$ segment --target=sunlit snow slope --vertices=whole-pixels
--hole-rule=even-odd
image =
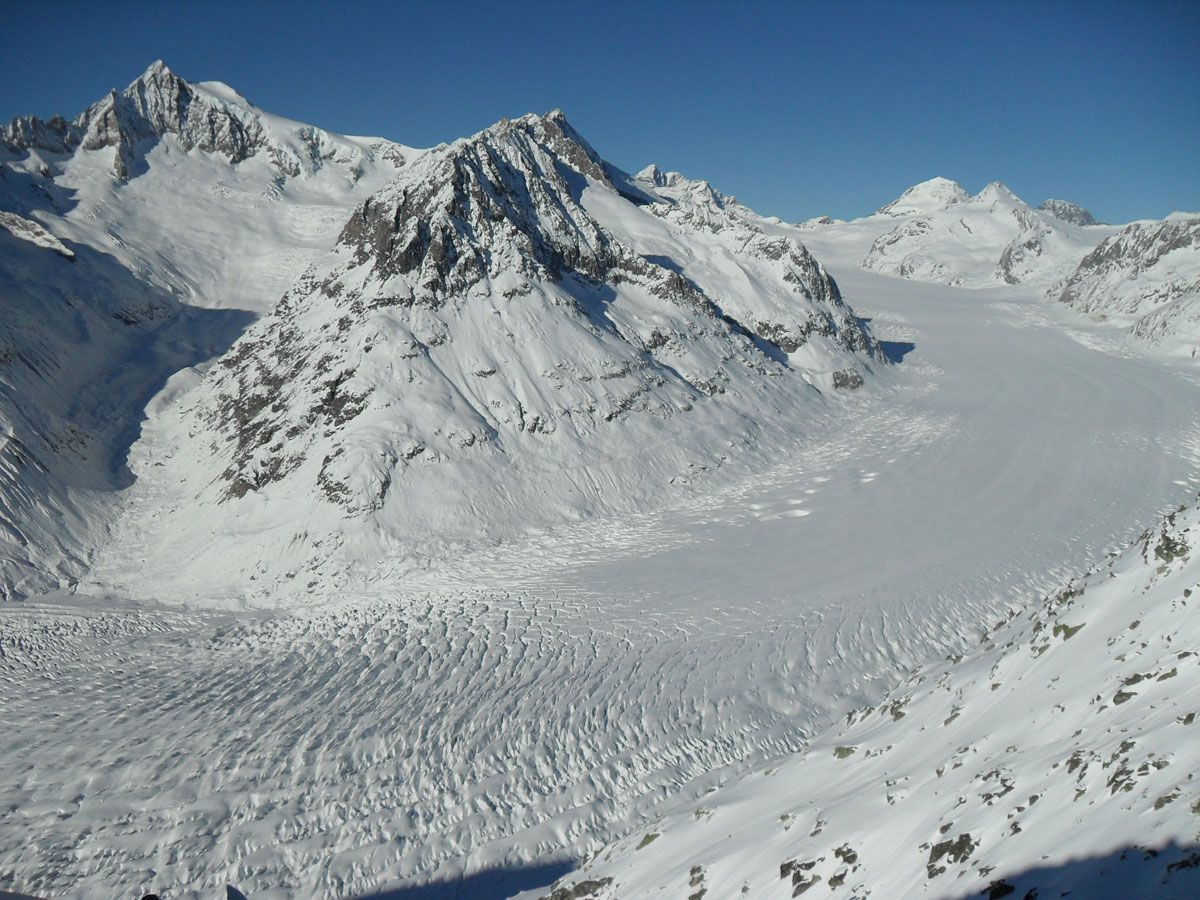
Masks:
[[[1087,210],[1063,200],[1047,200],[1034,210],[996,181],[973,197],[951,180],[938,178],[916,185],[869,217],[846,222],[820,217],[797,226],[808,242],[817,235],[842,245],[869,243],[861,262],[864,268],[914,280],[974,288],[1026,283],[1097,321],[1117,325],[1160,352],[1195,359],[1200,342],[1200,241],[1197,237],[1200,220],[1195,214],[1175,213],[1163,220],[1136,222],[1123,227],[1098,224]]]
[[[80,898],[136,886],[196,898],[232,882],[253,897],[343,896],[467,872],[463,896],[489,897],[487,870],[574,860],[624,834],[644,835],[649,822],[744,770],[797,750],[850,707],[878,701],[912,668],[975,647],[984,628],[1064,583],[1200,486],[1194,369],[1143,357],[1131,342],[1019,287],[974,294],[856,270],[863,246],[828,243],[817,248],[896,359],[887,383],[855,392],[846,410],[756,478],[696,473],[664,511],[597,519],[434,564],[426,575],[381,580],[330,608],[267,618],[51,599],[4,611],[6,720],[0,774],[15,800],[0,820],[1,866],[20,888]]]
[[[938,178],[910,188],[900,198],[858,223],[879,232],[862,262],[866,268],[914,279],[971,287],[1021,283],[1045,283],[1067,272],[1083,254],[1114,229],[1103,226],[1084,226],[1062,218],[1047,209],[1032,209],[1000,182],[993,182],[972,197],[954,182]]]
[[[1193,506],[1173,515],[1129,549],[1030,607],[978,628],[977,647],[918,671],[875,706],[849,712],[844,723],[818,736],[804,751],[736,780],[607,849],[543,896],[579,898],[824,896],[840,888],[854,897],[1083,896],[1090,898],[1190,898],[1200,892],[1200,667],[1200,512]]]
[[[329,250],[355,203],[384,183],[414,152],[386,141],[344,137],[267,114],[216,81],[192,86],[158,62],[121,92],[113,92],[71,122],[23,117],[0,129],[0,456],[0,600],[76,583],[104,535],[119,493],[133,481],[126,462],[147,403],[173,373],[199,366],[225,350],[255,316],[273,304],[303,268]]]

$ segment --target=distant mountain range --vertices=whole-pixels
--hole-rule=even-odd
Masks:
[[[866,232],[873,238],[862,264],[865,268],[905,278],[971,288],[1027,284],[1093,318],[1112,322],[1173,354],[1195,356],[1200,352],[1200,253],[1197,249],[1200,214],[1174,213],[1165,220],[1136,222],[1124,227],[1100,224],[1086,209],[1064,200],[1047,200],[1034,209],[997,181],[972,196],[952,180],[935,178],[914,186],[867,218],[844,222],[823,217],[803,223],[800,228],[850,236]]]

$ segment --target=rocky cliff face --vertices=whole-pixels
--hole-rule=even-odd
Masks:
[[[1134,223],[1106,240],[1084,257],[1074,271],[1051,290],[1051,296],[1079,311],[1113,320],[1130,328],[1134,334],[1158,343],[1176,344],[1179,350],[1195,356],[1200,345],[1200,216],[1176,215],[1161,221]]]
[[[802,243],[789,236],[767,233],[759,216],[732,198],[718,192],[706,181],[689,179],[676,172],[663,173],[652,165],[638,174],[633,182],[652,202],[643,209],[668,224],[672,232],[696,243],[725,247],[742,275],[756,282],[752,292],[714,283],[709,293],[719,297],[723,308],[750,326],[756,335],[789,355],[799,352],[815,334],[842,350],[870,355],[877,351],[869,336],[843,299],[836,283]],[[676,252],[668,245],[660,245],[662,259],[688,258],[689,254]],[[644,230],[626,237],[630,242],[645,241]],[[622,221],[616,217],[609,226],[621,231]],[[699,284],[706,278],[704,271],[693,273]]]
[[[243,98],[221,85],[195,86],[180,77],[158,60],[121,92],[113,90],[70,122],[58,116],[46,121],[30,116],[19,117],[0,130],[0,149],[15,153],[40,150],[53,154],[69,154],[79,150],[115,149],[113,172],[120,181],[127,180],[136,168],[145,143],[172,134],[183,149],[220,154],[233,165],[264,152],[284,177],[318,169],[326,160],[352,151],[326,132],[310,127],[297,130],[290,140],[279,140],[261,114]],[[380,153],[389,149],[381,143]]]
[[[509,121],[413,158],[387,187],[362,202],[349,217],[330,257],[309,270],[162,424],[168,477],[210,514],[165,530],[189,543],[195,530],[235,535],[233,521],[254,522],[262,535],[300,528],[279,566],[262,547],[212,545],[214,552],[239,560],[226,570],[241,583],[279,568],[341,578],[364,548],[472,537],[638,502],[772,431],[764,447],[824,416],[818,391],[859,387],[869,366],[881,362],[875,342],[842,300],[832,279],[799,243],[758,233],[711,192],[705,201],[656,192],[607,165],[558,112]],[[634,222],[663,230],[663,241],[640,239]],[[711,264],[692,269],[697,256]]]
[[[1037,207],[1037,210],[1049,213],[1062,221],[1081,226],[1087,226],[1100,224],[1087,209],[1069,201],[1054,199],[1048,199]]]

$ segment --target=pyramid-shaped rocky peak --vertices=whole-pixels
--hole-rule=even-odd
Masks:
[[[369,265],[381,281],[404,276],[406,290],[433,300],[461,293],[477,283],[500,273],[517,271],[528,277],[557,280],[566,268],[600,278],[616,261],[610,238],[579,205],[586,178],[612,189],[606,164],[557,109],[543,116],[531,114],[515,119],[506,119],[469,137],[438,148],[419,159],[388,187],[361,204],[344,228],[338,243],[353,250],[356,265]]]
[[[634,176],[635,180],[658,187],[665,187],[668,183],[668,174],[662,172],[656,164],[650,164],[642,169]],[[677,174],[675,173],[668,173],[671,175]]]
[[[222,155],[235,165],[265,150],[284,176],[295,176],[306,170],[318,168],[333,152],[333,137],[319,129],[298,125],[286,133],[276,133],[260,111],[231,89],[219,84],[193,85],[173,72],[161,59],[155,61],[122,91],[112,90],[71,122],[58,117],[45,121],[32,116],[21,116],[0,130],[0,144],[13,152],[41,151],[57,154],[71,154],[78,150],[93,151],[115,146],[114,173],[121,182],[135,175],[137,159],[149,148],[142,143],[171,134],[184,150],[198,150]]]

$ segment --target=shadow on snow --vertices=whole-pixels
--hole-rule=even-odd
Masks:
[[[559,862],[487,869],[458,879],[439,881],[417,886],[404,886],[361,895],[357,900],[501,900],[525,891],[546,888],[575,868],[574,862]]]
[[[1102,856],[1079,859],[996,878],[982,891],[956,896],[962,900],[1000,900],[1005,897],[1014,900],[1068,896],[1098,900],[1189,900],[1200,896],[1200,845],[1177,845],[1173,842],[1157,850],[1143,847],[1126,847]]]

